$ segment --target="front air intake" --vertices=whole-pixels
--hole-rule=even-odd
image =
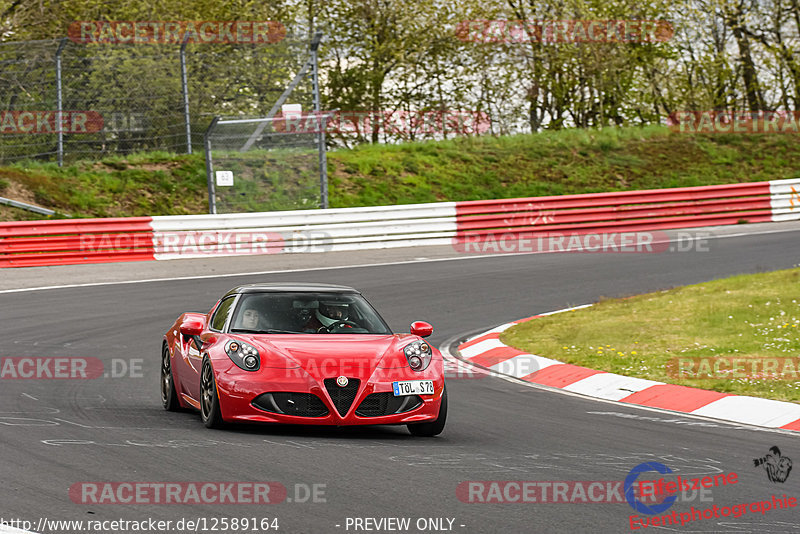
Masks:
[[[328,410],[321,399],[315,395],[310,393],[288,392],[273,392],[260,395],[252,401],[252,405],[261,410],[273,413],[289,415],[300,417],[322,417],[328,415]]]
[[[392,392],[372,393],[364,399],[356,410],[356,415],[363,417],[377,417],[396,414],[403,413],[416,409],[424,403],[421,397],[416,395],[404,396],[394,396]]]
[[[360,379],[348,379],[348,383],[344,387],[337,385],[337,378],[329,378],[324,380],[324,384],[329,395],[336,409],[343,418],[347,414],[355,399],[359,389],[360,383]]]

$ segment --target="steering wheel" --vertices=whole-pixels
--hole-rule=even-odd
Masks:
[[[343,326],[349,326],[355,328],[362,328],[356,323],[351,321],[345,320],[341,320],[335,322],[330,325],[321,327],[331,334],[335,329],[340,328]]]

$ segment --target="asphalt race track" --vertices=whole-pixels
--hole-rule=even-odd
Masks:
[[[684,478],[735,472],[739,483],[714,489],[712,496],[674,504],[676,512],[769,500],[774,495],[800,496],[800,472],[793,472],[785,483],[770,482],[764,469],[752,463],[774,445],[795,462],[800,460],[797,435],[744,427],[562,394],[494,377],[449,380],[450,411],[446,430],[439,438],[411,438],[404,426],[338,429],[305,427],[237,427],[222,431],[206,430],[195,413],[166,413],[159,400],[159,351],[163,332],[182,311],[207,311],[221,294],[234,285],[259,281],[301,281],[345,284],[360,288],[396,331],[406,331],[411,320],[427,320],[436,327],[430,342],[439,345],[514,319],[609,297],[646,292],[730,275],[794,267],[800,262],[800,230],[711,240],[707,250],[656,254],[531,254],[275,274],[78,287],[1,294],[0,357],[98,357],[107,372],[123,375],[89,380],[0,380],[0,481],[0,517],[4,520],[41,520],[189,520],[221,518],[276,518],[282,533],[391,532],[523,533],[528,532],[630,532],[629,517],[635,511],[626,503],[463,503],[455,491],[463,481],[620,481],[640,462],[659,461]],[[81,482],[194,482],[278,482],[287,488],[287,501],[269,505],[141,504],[79,504],[70,499],[69,487]],[[652,527],[647,531],[722,532],[794,532],[800,530],[800,508],[689,522],[684,526]],[[384,528],[357,519],[410,518],[408,530]],[[55,268],[41,285],[67,283]],[[178,277],[186,263],[166,262]],[[420,518],[445,520],[422,524]]]

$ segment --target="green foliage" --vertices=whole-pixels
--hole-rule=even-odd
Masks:
[[[328,152],[330,206],[345,207],[538,196],[721,184],[797,177],[796,161],[800,158],[800,144],[784,135],[740,135],[734,144],[725,136],[676,134],[661,126],[641,128],[608,128],[601,130],[564,130],[512,136],[467,138],[388,145],[362,145],[354,149],[333,150]],[[203,154],[183,155],[155,152],[134,154],[129,157],[110,156],[99,162],[75,162],[60,169],[55,163],[23,162],[0,168],[0,179],[19,184],[45,206],[74,216],[118,216],[205,213],[208,205]],[[219,153],[220,160],[235,174],[235,187],[218,193],[220,206],[229,206],[228,211],[256,211],[318,207],[319,195],[315,152],[283,150]]]
[[[533,135],[471,138],[381,146],[360,146],[350,151],[335,151],[328,154],[332,207],[366,205],[521,197],[731,183],[796,177],[796,169],[789,154],[800,152],[800,145],[787,143],[783,136],[742,136],[739,146],[731,146],[720,136],[693,136],[671,133],[667,128],[655,126],[644,128],[548,131]],[[723,160],[734,162],[728,165],[714,163]],[[766,158],[766,154],[784,155]]]
[[[5,175],[33,193],[35,202],[60,212],[79,217],[137,216],[142,215],[203,213],[207,205],[207,198],[204,161],[200,155],[170,155],[163,153],[139,154],[129,160],[114,157],[97,163],[89,162],[79,162],[60,168],[53,163],[21,162],[9,167],[0,167],[0,175]]]
[[[213,115],[264,115],[306,60],[309,35],[320,29],[326,36],[319,50],[324,109],[349,111],[479,111],[491,117],[491,133],[502,135],[531,131],[661,124],[670,112],[682,110],[796,110],[800,101],[800,63],[797,37],[800,9],[797,1],[786,3],[689,0],[654,0],[649,2],[589,0],[522,2],[499,0],[463,0],[455,3],[432,0],[321,0],[256,2],[251,0],[232,2],[161,0],[157,2],[80,0],[43,0],[28,2],[0,0],[0,41],[48,40],[38,44],[28,43],[2,58],[5,87],[0,87],[0,105],[15,110],[23,99],[30,109],[53,109],[54,49],[74,21],[279,20],[295,38],[268,46],[188,44],[188,78],[193,132],[202,132]],[[89,149],[98,152],[166,149],[179,150],[183,142],[178,58],[176,46],[69,45],[65,52],[65,98],[81,108],[124,114],[146,113],[146,133],[136,136],[117,132],[94,138]],[[464,26],[465,21],[666,20],[675,33],[654,42],[565,42],[507,31],[497,24],[486,42],[480,26]],[[355,136],[330,135],[329,142],[337,146],[440,138],[442,134],[410,129],[392,133],[373,125]],[[295,88],[291,101],[310,108],[308,83]],[[606,155],[615,151],[622,140],[604,136],[598,148]],[[5,161],[17,155],[0,152]],[[735,145],[738,135],[725,141]],[[593,151],[579,148],[579,156]],[[636,24],[626,27],[636,35]]]
[[[248,212],[319,208],[319,198],[318,151],[306,149],[282,149],[269,151],[261,150],[242,153],[219,154],[215,158],[215,168],[234,172],[234,186],[216,188],[218,212]]]

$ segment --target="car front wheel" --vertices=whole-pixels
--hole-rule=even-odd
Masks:
[[[161,398],[164,409],[168,411],[178,411],[180,407],[174,383],[171,367],[171,361],[169,349],[165,343],[162,351],[161,374],[160,378],[161,386]]]
[[[415,436],[430,437],[435,436],[441,433],[445,426],[447,415],[447,392],[445,387],[443,392],[440,407],[439,414],[436,420],[429,422],[408,424],[407,427],[410,433]]]
[[[223,426],[223,422],[220,411],[219,399],[218,395],[212,367],[207,357],[203,362],[201,374],[200,394],[201,414],[201,419],[204,425],[208,428],[219,428]]]

